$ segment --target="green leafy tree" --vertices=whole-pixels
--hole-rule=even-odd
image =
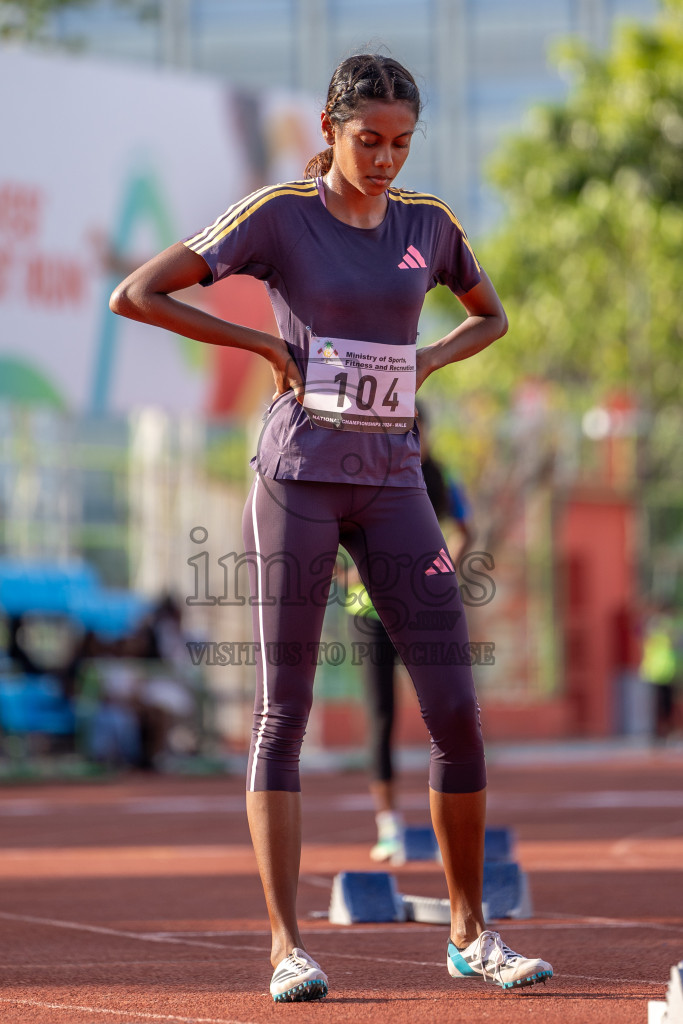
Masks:
[[[585,404],[617,388],[634,392],[645,410],[656,412],[681,399],[680,355],[683,330],[681,255],[683,251],[683,0],[664,0],[657,20],[652,26],[628,25],[618,29],[608,53],[595,53],[576,41],[565,42],[558,50],[558,60],[572,83],[566,102],[536,108],[530,129],[504,143],[491,164],[490,178],[501,194],[505,211],[499,230],[479,247],[479,254],[504,302],[510,321],[509,335],[487,352],[434,378],[433,389],[466,390],[481,387],[504,394],[519,380],[530,375],[561,383],[566,394]],[[453,301],[439,288],[430,302],[443,311]]]
[[[0,39],[27,42],[43,42],[49,34],[49,24],[51,16],[70,9],[86,8],[93,5],[97,0],[0,0]],[[159,0],[118,0],[119,4],[134,7],[141,19],[158,17]],[[66,40],[66,46],[80,45],[81,41],[77,39]]]
[[[42,38],[42,34],[46,24],[52,14],[70,8],[87,6],[94,0],[0,0],[0,38],[27,41],[32,41]]]

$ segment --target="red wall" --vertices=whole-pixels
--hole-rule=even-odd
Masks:
[[[636,601],[635,547],[636,516],[633,502],[629,499],[596,493],[578,492],[569,498],[557,514],[556,535],[559,627],[562,633],[564,660],[564,691],[570,707],[572,732],[576,735],[605,736],[613,732],[616,715],[616,679],[619,669],[633,660],[629,629]]]

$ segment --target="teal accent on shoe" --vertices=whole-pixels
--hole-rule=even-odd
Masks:
[[[553,970],[539,972],[529,975],[525,978],[519,979],[513,982],[503,983],[501,987],[505,990],[509,990],[519,987],[529,986],[534,984],[539,981],[545,982],[548,978],[553,978]]]
[[[328,993],[328,988],[326,984],[320,980],[319,979],[303,982],[284,993],[273,995],[273,1001],[276,1003],[280,1002],[311,1001],[325,998]]]
[[[464,979],[477,978],[485,981],[489,978],[497,984],[505,991],[533,985],[540,981],[544,983],[554,975],[552,969],[534,972],[513,981],[504,982],[498,977],[492,977],[484,971],[480,972],[473,969],[463,957],[457,947],[449,939],[447,950],[448,960],[458,972],[457,976]]]
[[[453,964],[463,977],[467,977],[480,978],[481,976],[478,972],[474,971],[461,954],[457,947],[449,940],[448,949],[448,956]]]

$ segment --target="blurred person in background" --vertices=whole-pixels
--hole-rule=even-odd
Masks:
[[[437,603],[455,623],[449,630],[420,628],[420,636],[428,645],[467,644],[467,629],[453,565],[424,484],[414,412],[415,393],[433,371],[480,352],[505,333],[508,319],[453,212],[439,198],[398,188],[392,183],[406,161],[422,107],[413,75],[391,57],[359,53],[342,61],[332,77],[320,123],[327,148],[309,161],[302,180],[265,187],[238,202],[196,234],[162,252],[122,282],[109,299],[112,311],[205,343],[251,350],[271,362],[276,388],[252,466],[257,470],[243,520],[245,551],[256,555],[249,560],[255,638],[259,646],[254,722],[248,770],[247,814],[271,925],[271,995],[276,1002],[318,1000],[328,993],[328,977],[304,947],[295,910],[301,855],[301,793],[299,755],[311,705],[316,658],[303,655],[317,648],[339,543],[348,550],[394,642],[412,644],[417,637],[407,624]],[[451,930],[446,966],[453,979],[478,977],[508,989],[551,978],[549,963],[515,953],[485,923],[482,913],[486,773],[478,705],[470,666],[412,661],[409,667],[431,739],[430,806],[451,898]],[[266,281],[281,337],[221,320],[172,296],[196,283],[210,284],[238,272]],[[445,337],[417,351],[417,326],[426,291],[440,282],[450,288],[462,302],[467,318]],[[297,574],[302,601],[290,601],[291,573]],[[270,650],[291,650],[292,658],[270,659]],[[382,577],[387,564],[395,576],[388,591]]]
[[[664,742],[672,736],[676,727],[676,704],[677,692],[680,686],[683,664],[683,625],[674,605],[669,602],[658,602],[646,620],[643,639],[643,654],[640,669],[641,677],[653,687],[655,697],[654,716],[654,739]]]
[[[15,669],[27,675],[40,675],[46,670],[41,666],[39,666],[31,655],[25,643],[23,634],[25,616],[20,615],[12,615],[7,618],[7,655]]]
[[[134,673],[136,679],[134,704],[138,720],[140,739],[137,766],[146,772],[163,770],[168,758],[174,755],[174,737],[181,734],[187,735],[194,730],[197,707],[197,702],[187,665],[187,652],[182,624],[182,613],[178,600],[169,594],[163,594],[131,633],[123,639],[119,655]],[[185,752],[190,752],[195,746],[193,740],[186,748]]]
[[[105,658],[101,662],[95,674],[84,681],[83,700],[83,712],[88,714],[85,730],[87,752],[90,759],[108,769],[120,770],[145,767],[144,761],[143,733],[138,698],[139,678],[134,669],[122,660]]]
[[[86,752],[91,759],[112,768],[133,768],[145,771],[161,771],[175,753],[193,753],[196,747],[197,715],[197,699],[187,667],[187,655],[182,627],[182,613],[176,598],[164,593],[148,612],[126,633],[106,641],[87,631],[67,668],[73,680]],[[176,750],[176,736],[183,737],[183,751]]]
[[[346,585],[353,600],[346,605],[350,614],[349,629],[352,639],[360,645],[370,644],[370,651],[362,658],[361,667],[368,719],[369,758],[372,780],[369,787],[374,802],[377,839],[370,852],[370,857],[377,862],[387,861],[400,851],[403,840],[404,822],[397,798],[393,749],[393,733],[395,721],[397,652],[357,573],[347,568]],[[428,496],[439,520],[453,565],[457,568],[461,558],[474,541],[476,535],[468,500],[463,485],[452,478],[433,456],[431,450],[429,421],[423,401],[416,404],[416,420],[420,433],[420,457]]]

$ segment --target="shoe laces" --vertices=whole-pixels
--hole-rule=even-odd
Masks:
[[[497,980],[502,985],[502,968],[510,965],[511,960],[518,959],[519,955],[510,949],[502,940],[498,933],[486,930],[480,934],[478,950],[475,956],[475,961],[480,967],[485,980],[487,980],[491,968],[491,980]]]
[[[293,952],[285,958],[284,963],[288,965],[295,973],[300,974],[304,973],[313,967],[313,963],[303,956],[301,956],[294,952]]]

